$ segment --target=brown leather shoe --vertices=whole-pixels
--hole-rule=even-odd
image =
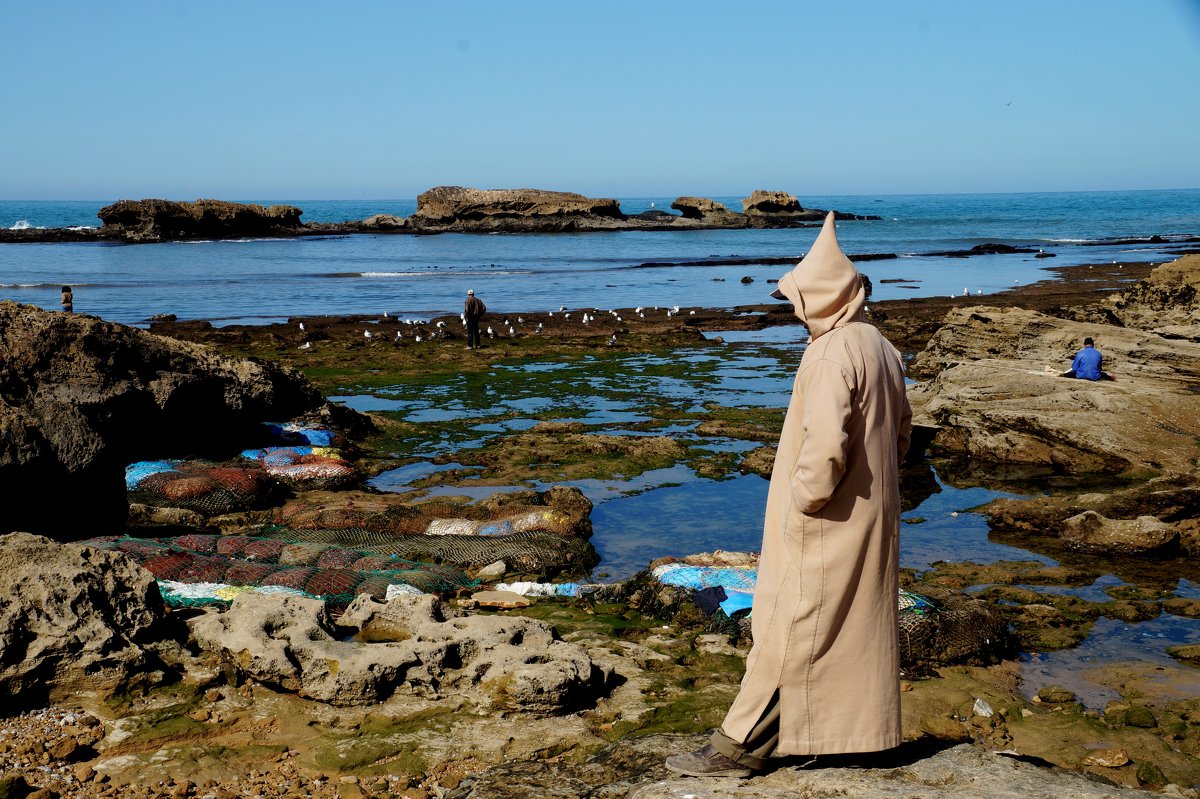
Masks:
[[[668,757],[665,761],[667,768],[681,776],[708,777],[724,777],[745,778],[751,776],[753,770],[743,766],[717,751],[711,744],[707,744],[695,752]]]

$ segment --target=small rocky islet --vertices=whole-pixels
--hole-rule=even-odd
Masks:
[[[11,713],[0,725],[0,778],[11,795],[108,796],[673,796],[702,789],[712,796],[864,795],[991,796],[1120,796],[1138,787],[1189,796],[1200,777],[1200,680],[1194,647],[1179,647],[1176,668],[1136,662],[1108,667],[1098,676],[1122,696],[1101,710],[1085,708],[1068,689],[1048,687],[1031,699],[1022,694],[1016,652],[1073,646],[1098,621],[1200,616],[1197,601],[1173,595],[1179,578],[1198,582],[1196,367],[1200,360],[1200,258],[1191,256],[1157,268],[1063,269],[1056,281],[987,298],[895,301],[871,306],[874,321],[913,359],[913,404],[943,474],[957,461],[963,480],[992,480],[1005,469],[1042,479],[1048,495],[986,507],[994,535],[1059,563],[946,563],[904,576],[905,589],[945,610],[914,626],[903,683],[905,746],[857,764],[833,757],[814,772],[789,762],[739,788],[668,778],[661,757],[691,747],[720,720],[737,687],[748,639],[735,617],[701,612],[691,591],[655,579],[666,562],[621,583],[541,599],[481,594],[480,587],[528,582],[578,586],[594,565],[587,498],[573,488],[505,492],[477,502],[363,491],[361,478],[403,461],[403,424],[385,415],[355,413],[325,399],[336,387],[376,379],[382,386],[419,370],[454,374],[532,357],[570,359],[619,347],[638,352],[721,346],[711,330],[796,323],[778,308],[657,315],[643,325],[601,317],[587,330],[559,315],[536,337],[496,337],[483,352],[464,351],[458,329],[429,320],[422,343],[404,320],[370,320],[407,335],[363,337],[366,318],[313,319],[251,329],[162,322],[147,331],[0,302],[0,424],[6,444],[0,465],[9,534],[0,539],[0,687]],[[310,582],[342,563],[389,566],[382,540],[402,541],[404,563],[436,562],[437,570],[411,568],[407,580],[439,579],[442,592],[384,591],[366,578],[328,603],[293,593],[234,593],[218,605],[166,603],[151,566],[210,576],[253,548],[252,567]],[[669,435],[609,436],[545,421],[504,443],[476,466],[504,486],[548,451],[557,470],[572,462],[620,473],[690,457]],[[286,420],[332,433],[327,454],[306,453],[301,473],[243,457]],[[1046,369],[1068,361],[1083,334],[1101,339],[1114,382],[1065,381]],[[764,445],[782,420],[769,414],[712,408],[701,422]],[[1080,586],[1106,572],[1123,577],[1103,601],[1032,590],[1032,586]],[[127,492],[127,465],[149,459],[179,459],[151,486]],[[990,629],[988,647],[955,647],[952,610]],[[711,468],[770,472],[770,445]],[[906,496],[928,491],[928,465],[913,463],[904,474]],[[750,567],[754,556],[709,554],[693,563],[729,562]],[[1054,772],[995,752],[1066,767]],[[182,540],[188,547],[157,549],[146,542]]]

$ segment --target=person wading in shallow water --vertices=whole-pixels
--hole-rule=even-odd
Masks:
[[[476,297],[473,290],[468,290],[463,312],[467,331],[467,348],[472,349],[481,347],[479,328],[479,323],[486,311],[486,305]]]
[[[901,743],[898,628],[899,463],[907,451],[911,422],[899,352],[864,317],[865,294],[861,278],[838,246],[832,212],[807,256],[781,280],[773,297],[789,300],[811,336],[796,377],[772,472],[752,615],[753,644],[739,694],[709,744],[694,752],[667,758],[666,765],[679,775],[745,777],[766,767],[771,754],[814,755],[880,751]]]
[[[63,285],[61,292],[61,302],[62,310],[67,313],[73,313],[73,293],[71,287],[67,285]]]

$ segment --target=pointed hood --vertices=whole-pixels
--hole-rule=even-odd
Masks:
[[[865,293],[861,278],[852,263],[840,248],[837,239],[834,213],[830,212],[809,252],[796,267],[781,278],[778,285],[778,292],[794,304],[795,314],[808,329],[813,340],[833,329],[857,321],[864,321]]]

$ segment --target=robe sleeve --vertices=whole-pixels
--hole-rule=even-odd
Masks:
[[[842,369],[832,361],[820,360],[802,371],[797,388],[803,392],[802,429],[801,444],[791,479],[792,499],[803,513],[816,513],[830,500],[845,471],[848,441],[847,424],[852,412],[853,390]]]

